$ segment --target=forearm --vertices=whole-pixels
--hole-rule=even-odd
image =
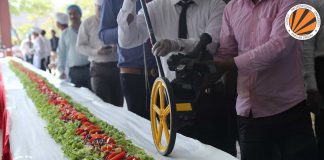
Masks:
[[[62,73],[66,72],[65,71],[66,65],[66,54],[64,53],[61,52],[63,51],[58,51],[57,66],[59,67],[57,67],[59,72]]]
[[[78,53],[79,53],[85,56],[95,56],[99,53],[98,52],[99,49],[94,48],[87,44],[77,44],[77,49]]]
[[[200,40],[201,39],[179,39],[175,40],[178,41],[179,45],[180,45],[183,52],[186,53],[191,52],[197,45]],[[218,43],[212,42],[206,46],[206,49],[209,53],[214,54],[215,54],[217,49],[219,45]]]
[[[59,58],[61,57],[59,57],[57,62],[58,66],[58,71],[61,73],[65,73],[65,62],[62,62],[64,61]]]
[[[99,37],[102,42],[107,45],[114,44],[118,44],[118,27],[113,27],[115,28],[104,28],[99,31]]]
[[[295,53],[291,53],[290,50],[291,46],[298,47],[300,47],[301,44],[292,38],[290,37],[288,38],[281,38],[271,39],[267,42],[266,43],[246,52],[239,55],[239,56],[235,57],[235,62],[238,67],[239,70],[243,70],[248,72],[251,71],[258,71],[265,70],[274,66],[278,60],[279,61],[282,57],[286,57],[290,54],[297,54]]]

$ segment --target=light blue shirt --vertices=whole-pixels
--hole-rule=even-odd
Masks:
[[[58,55],[58,69],[62,74],[65,70],[65,67],[72,68],[70,67],[83,66],[89,64],[88,57],[81,54],[77,52],[76,48],[77,34],[71,27],[69,27],[63,31],[59,40],[59,44],[57,49]]]

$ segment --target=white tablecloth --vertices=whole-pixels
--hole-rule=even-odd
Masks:
[[[222,151],[193,139],[177,133],[177,140],[172,154],[168,157],[161,156],[156,150],[152,139],[150,123],[149,121],[134,114],[128,111],[124,108],[120,108],[104,102],[87,89],[83,88],[75,88],[70,84],[59,80],[48,73],[41,71],[26,63],[23,63],[24,66],[47,78],[49,82],[71,97],[75,101],[88,108],[90,112],[98,118],[114,126],[126,134],[128,138],[132,140],[134,144],[142,148],[150,155],[159,160],[164,160],[168,159],[177,160],[233,160],[237,159]],[[1,59],[0,63],[2,63],[3,77],[7,95],[7,106],[10,116],[10,141],[12,154],[15,160],[31,159],[36,160],[61,160],[65,159],[60,147],[50,136],[46,128],[46,122],[39,117],[36,109],[30,98],[26,94],[25,90],[19,80],[9,68],[8,63],[6,59]]]

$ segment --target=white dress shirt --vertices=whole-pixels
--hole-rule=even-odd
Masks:
[[[35,67],[40,69],[41,67],[41,59],[44,58],[45,54],[46,51],[44,42],[40,36],[39,36],[33,40],[33,44],[35,51],[35,53],[33,59],[33,64]]]
[[[182,7],[176,4],[181,0],[154,0],[147,4],[148,11],[150,16],[153,28],[157,41],[164,39],[180,40],[179,41],[185,52],[191,51],[199,40],[199,36],[203,33],[207,33],[211,35],[214,42],[208,46],[208,50],[212,53],[215,53],[219,43],[219,38],[222,20],[222,17],[225,4],[222,0],[193,0],[194,4],[190,5],[187,11],[187,17],[188,39],[178,39],[179,18]],[[129,0],[125,0],[123,6],[120,11],[117,20],[118,24],[119,46],[126,48],[130,48],[138,46],[147,40],[149,36],[144,17],[143,10],[141,10],[136,16],[135,7],[135,1]],[[163,67],[166,77],[172,80],[175,76],[175,74],[169,70],[166,61],[170,55],[161,58]],[[133,20],[128,26],[127,18],[129,14],[135,15]]]
[[[27,55],[33,55],[34,53],[33,43],[27,39],[25,39],[21,44],[20,48],[24,56]]]
[[[51,46],[50,42],[46,37],[42,36],[40,36],[44,44],[45,49],[45,53],[43,58],[45,58],[49,56],[50,56],[51,50]]]
[[[108,62],[116,62],[117,60],[117,47],[115,46],[111,46],[113,47],[110,53],[108,53],[105,55],[99,55],[98,52],[104,45],[100,40],[98,35],[99,31],[99,19],[95,16],[91,16],[82,22],[81,27],[80,25],[77,41],[77,49],[78,53],[88,56],[88,60],[91,62],[103,63]]]
[[[314,89],[312,90],[317,90],[317,86],[316,81],[314,67],[314,58],[317,57],[324,57],[324,1],[322,0],[309,0],[308,3],[312,6],[318,11],[322,21],[320,30],[319,31],[315,37],[309,40],[305,41],[304,50],[304,59],[305,75],[304,73],[305,83],[306,89],[309,90]]]
[[[58,53],[58,70],[62,73],[66,72],[66,67],[68,68],[80,66],[84,66],[88,64],[89,64],[88,57],[80,54],[81,53],[77,53],[76,49],[77,33],[73,30],[71,26],[69,27],[63,31],[59,40],[59,43],[57,51]]]

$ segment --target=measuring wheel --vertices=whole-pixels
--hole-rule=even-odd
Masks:
[[[177,124],[175,119],[176,115],[175,105],[173,91],[170,83],[168,79],[164,78],[157,78],[154,83],[151,94],[150,110],[151,120],[151,124],[153,139],[156,147],[159,152],[163,155],[167,155],[171,153],[173,149],[175,143],[177,130],[176,129]]]

